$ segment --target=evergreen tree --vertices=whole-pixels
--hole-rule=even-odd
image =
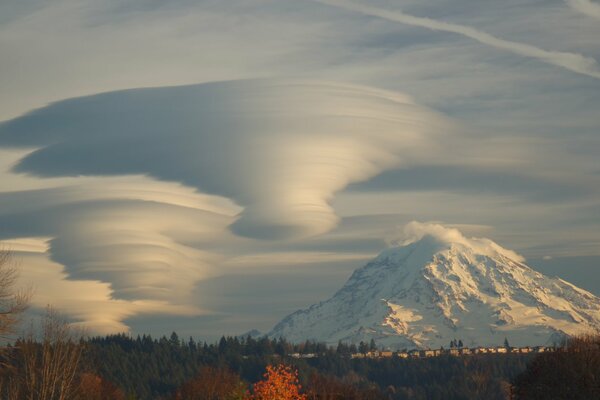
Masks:
[[[369,345],[370,350],[376,350],[377,348],[376,344],[373,338],[372,338],[370,342],[370,347]]]
[[[178,336],[176,332],[172,332],[172,333],[169,339],[172,346],[178,346],[180,345],[180,341]]]
[[[368,347],[366,343],[362,341],[359,344],[359,349],[358,347],[359,352],[364,354],[368,352]]]

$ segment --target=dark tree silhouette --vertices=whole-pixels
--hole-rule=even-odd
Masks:
[[[524,372],[516,378],[513,390],[515,399],[569,399],[573,400],[584,399],[600,399],[600,335],[587,335],[570,339],[554,352],[542,353],[535,357]]]
[[[31,291],[18,290],[15,286],[18,278],[18,270],[15,264],[13,255],[10,251],[0,248],[0,337],[4,337],[9,334],[13,333],[15,327],[19,320],[20,316],[27,306],[31,295]]]

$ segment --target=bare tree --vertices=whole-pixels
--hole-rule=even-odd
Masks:
[[[5,346],[0,353],[0,398],[10,400],[68,400],[75,399],[77,395],[80,361],[83,349],[82,340],[84,332],[73,327],[52,308],[48,307],[38,329],[31,328],[25,338],[20,339],[12,346]],[[17,290],[18,271],[12,253],[0,248],[0,338],[7,338],[14,332],[20,317],[27,307],[32,290]]]
[[[32,326],[25,338],[18,339],[13,346],[8,347],[3,357],[5,364],[0,370],[0,399],[13,400],[63,400],[86,399],[88,396],[80,396],[78,392],[80,383],[81,365],[81,359],[83,351],[83,333],[81,329],[74,328],[49,306],[37,330]]]
[[[14,329],[17,324],[22,313],[27,307],[31,294],[31,290],[19,290],[15,287],[18,277],[18,271],[16,267],[12,253],[4,249],[0,248],[0,337],[5,337],[14,332]]]
[[[0,247],[0,340],[4,341],[8,339],[15,329],[22,313],[27,307],[31,295],[31,291],[18,290],[15,288],[18,278],[18,272],[12,253],[4,248]],[[17,400],[19,396],[13,395],[6,395],[16,392],[17,383],[13,378],[15,370],[12,361],[12,357],[14,354],[14,349],[7,347],[2,343],[0,350],[0,394],[5,398],[11,400]]]
[[[37,400],[66,400],[74,398],[78,384],[77,380],[80,369],[80,363],[83,350],[82,338],[84,333],[79,329],[73,327],[49,306],[43,319],[41,328],[42,336],[40,341],[36,340],[34,333],[30,333],[27,338],[17,343],[16,348],[19,360],[18,366],[19,392],[18,399]]]

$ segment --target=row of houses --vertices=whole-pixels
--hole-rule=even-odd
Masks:
[[[444,355],[458,356],[482,354],[499,354],[518,353],[522,354],[533,353],[541,353],[555,350],[553,347],[539,346],[532,347],[528,346],[524,347],[492,347],[460,348],[415,350],[394,352],[390,351],[372,351],[365,353],[353,353],[350,358],[390,358],[395,356],[401,358],[423,358],[434,357]]]
[[[424,358],[435,357],[443,355],[460,356],[483,354],[517,354],[540,353],[554,351],[555,347],[537,346],[533,347],[528,346],[524,347],[480,347],[470,348],[430,349],[426,349],[422,350],[416,349],[408,351],[370,351],[366,353],[354,353],[350,355],[352,359],[362,359],[364,358],[375,359],[397,357],[406,359],[409,358]],[[318,353],[293,353],[288,356],[298,359],[309,359],[319,357]]]

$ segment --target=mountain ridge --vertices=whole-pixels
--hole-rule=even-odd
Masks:
[[[381,345],[392,348],[435,348],[448,345],[450,339],[459,338],[468,346],[502,344],[506,337],[514,345],[549,345],[565,336],[594,331],[600,327],[600,298],[561,279],[548,277],[528,267],[521,256],[500,246],[489,239],[466,238],[457,230],[434,224],[422,224],[414,222],[406,226],[405,233],[412,237],[399,245],[386,249],[364,266],[355,270],[344,286],[329,299],[293,313],[281,320],[268,334],[272,337],[285,337],[294,343],[310,339],[334,344],[340,341],[356,343],[373,339]]]

